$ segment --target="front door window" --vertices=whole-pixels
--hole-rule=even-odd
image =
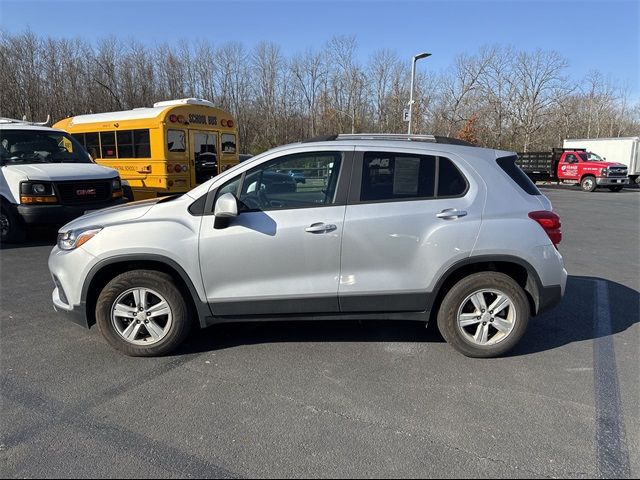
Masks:
[[[260,210],[265,211],[279,209],[308,208],[334,205],[342,154],[337,152],[316,152],[285,156],[261,165],[247,172],[239,195],[239,199],[247,210]]]

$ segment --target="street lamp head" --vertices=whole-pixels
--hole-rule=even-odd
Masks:
[[[431,56],[433,54],[424,52],[422,53],[420,53],[414,56],[414,60],[417,60]]]

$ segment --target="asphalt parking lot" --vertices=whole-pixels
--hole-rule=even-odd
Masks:
[[[504,359],[468,360],[446,345],[436,332],[417,324],[400,322],[296,323],[224,325],[193,333],[186,345],[171,357],[145,359],[124,357],[110,348],[95,329],[85,330],[53,314],[50,297],[52,285],[45,262],[55,238],[45,231],[20,248],[4,248],[1,253],[0,325],[1,397],[0,469],[2,477],[401,477],[638,477],[640,473],[640,189],[584,193],[574,188],[542,187],[563,220],[564,238],[561,247],[570,276],[566,297],[559,307],[533,320],[521,344]]]

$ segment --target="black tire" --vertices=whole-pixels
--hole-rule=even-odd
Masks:
[[[622,191],[624,187],[621,185],[617,186],[610,186],[608,187],[610,191],[614,192],[618,192]]]
[[[0,202],[0,243],[19,243],[25,240],[26,234],[26,230],[24,224],[19,219],[12,208],[4,202]]]
[[[160,272],[148,270],[133,270],[117,276],[106,285],[99,296],[96,307],[96,319],[100,332],[111,346],[129,356],[139,356],[143,357],[164,355],[172,351],[180,345],[188,335],[192,323],[189,317],[189,310],[181,292],[170,275]],[[117,330],[111,320],[111,310],[118,297],[128,290],[135,288],[147,288],[157,292],[162,295],[168,304],[172,315],[172,323],[166,335],[159,342],[149,345],[136,345],[124,339]]]
[[[597,187],[597,185],[595,177],[590,175],[586,175],[588,176],[583,177],[580,183],[580,185],[583,191],[589,192],[593,192]]]
[[[123,191],[123,195],[127,200],[129,202],[133,202],[134,200],[134,195],[132,190],[130,186],[128,185],[123,185],[122,187]]]
[[[465,277],[452,287],[445,296],[438,312],[437,320],[439,331],[446,341],[456,350],[466,356],[476,358],[488,358],[500,356],[510,350],[519,342],[527,328],[530,314],[530,306],[525,292],[512,278],[504,274],[496,272],[481,272]],[[512,331],[501,341],[493,345],[479,345],[465,338],[458,324],[457,315],[464,301],[475,292],[486,289],[491,290],[497,290],[507,295],[512,303],[516,316]]]

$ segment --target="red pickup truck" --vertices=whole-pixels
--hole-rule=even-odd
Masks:
[[[597,154],[581,149],[571,149],[555,148],[550,152],[527,152],[519,154],[517,163],[521,168],[533,181],[552,180],[564,183],[579,185],[584,191],[593,192],[597,187],[605,186],[614,192],[620,192],[629,182],[627,175],[627,167],[623,164],[603,161]]]

